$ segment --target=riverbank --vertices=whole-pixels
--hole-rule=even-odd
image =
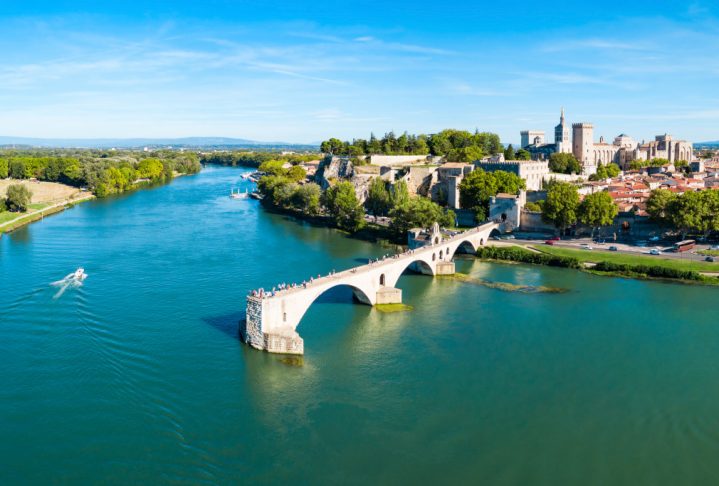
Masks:
[[[33,180],[0,179],[0,198],[4,197],[9,186],[19,184],[29,189],[33,195],[28,210],[20,213],[7,211],[0,212],[0,234],[12,231],[18,228],[63,210],[74,205],[91,199],[95,196],[78,188],[59,183]]]
[[[554,248],[549,249],[533,247],[526,248],[519,246],[508,247],[488,246],[478,249],[476,256],[482,260],[518,262],[581,270],[588,273],[605,276],[632,278],[647,280],[659,280],[704,285],[719,286],[719,278],[715,277],[716,264],[706,264],[699,272],[694,265],[702,265],[695,262],[684,262],[670,259],[654,260],[648,257],[638,257],[600,252],[589,254],[589,251],[560,249]]]
[[[308,223],[314,227],[331,228],[350,238],[377,243],[382,243],[392,245],[406,245],[406,241],[402,241],[397,239],[392,231],[388,227],[368,222],[359,230],[353,233],[337,228],[332,222],[330,217],[321,215],[312,216],[296,210],[283,208],[267,204],[260,203],[261,207],[266,211],[275,214],[285,216],[289,219],[299,220]]]
[[[7,233],[26,225],[36,221],[41,220],[48,216],[61,212],[75,205],[95,198],[93,194],[89,194],[79,198],[45,206],[19,215],[13,219],[4,222],[0,224],[0,234]],[[10,213],[8,214],[17,214],[15,213]],[[4,215],[9,213],[4,213]]]

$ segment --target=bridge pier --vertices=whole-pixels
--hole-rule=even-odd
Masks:
[[[393,287],[383,287],[377,291],[376,296],[376,304],[398,304],[402,303],[402,293],[401,289]]]
[[[454,261],[443,261],[437,263],[436,268],[436,275],[455,275],[455,265]]]

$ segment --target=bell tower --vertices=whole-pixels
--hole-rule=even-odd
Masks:
[[[570,135],[569,128],[565,121],[564,107],[561,110],[560,122],[555,128],[555,139],[556,151],[560,153],[572,153],[572,148],[570,142]]]

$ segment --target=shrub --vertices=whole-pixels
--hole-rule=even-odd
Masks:
[[[6,199],[5,203],[9,210],[14,211],[20,211],[22,212],[27,211],[29,205],[32,197],[32,193],[28,188],[21,184],[13,184],[7,187]]]
[[[636,274],[658,278],[678,279],[700,281],[705,279],[700,273],[693,271],[675,269],[662,266],[652,265],[638,265],[620,264],[608,262],[600,262],[592,269],[602,272],[612,272],[628,274]]]
[[[480,258],[511,261],[534,264],[538,264],[556,267],[577,269],[583,267],[578,259],[571,257],[564,257],[532,252],[523,248],[515,247],[503,247],[487,246],[478,248],[476,255]]]

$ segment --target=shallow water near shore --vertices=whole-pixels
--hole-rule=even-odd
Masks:
[[[230,200],[230,187],[245,189],[240,169],[209,167],[200,174],[116,198],[90,201],[4,236],[0,241],[0,476],[1,484],[102,483],[359,483],[436,482],[506,484],[710,484],[719,473],[719,387],[719,300],[716,288],[601,277],[572,270],[458,260],[456,269],[474,279],[532,288],[569,288],[567,293],[515,292],[453,280],[407,274],[397,283],[412,311],[386,313],[352,302],[352,290],[340,287],[318,298],[297,329],[306,341],[304,358],[271,355],[250,349],[239,341],[237,329],[248,290],[347,268],[387,253],[386,248],[263,211],[254,200]],[[82,285],[53,300],[56,289],[48,285],[82,265],[90,276]]]

